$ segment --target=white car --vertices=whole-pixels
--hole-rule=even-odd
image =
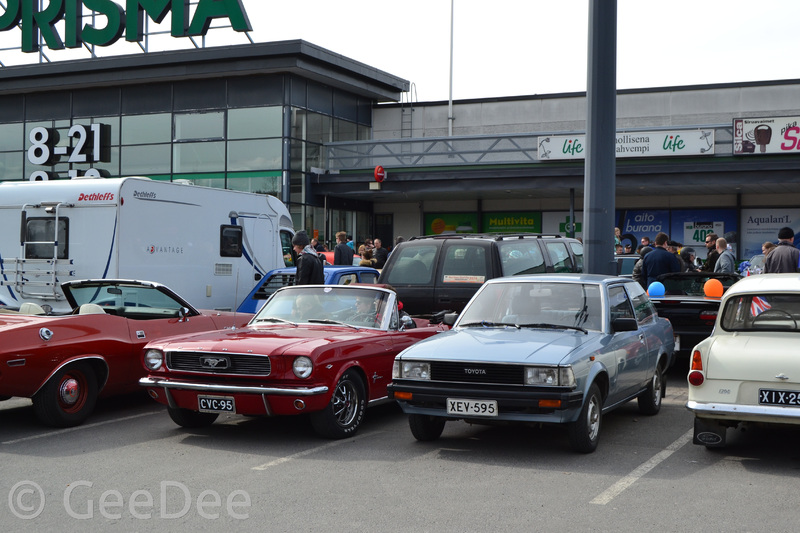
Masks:
[[[727,290],[722,299],[719,313],[712,335],[698,344],[692,352],[688,377],[689,386],[687,408],[695,414],[694,443],[711,447],[725,446],[727,428],[749,423],[786,424],[800,425],[800,274],[765,274],[743,278]]]

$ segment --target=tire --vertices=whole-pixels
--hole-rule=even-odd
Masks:
[[[189,428],[198,428],[210,426],[219,417],[218,413],[209,413],[194,411],[189,409],[168,407],[168,413],[173,422],[182,427]]]
[[[590,453],[596,450],[600,434],[602,414],[602,398],[598,386],[593,383],[590,387],[585,398],[584,403],[577,420],[568,425],[568,429],[570,444],[573,450],[582,453]]]
[[[349,437],[355,434],[363,420],[366,406],[366,397],[365,388],[362,380],[355,371],[347,371],[341,378],[335,388],[329,404],[322,410],[311,414],[311,422],[314,429],[321,436],[333,439],[340,439]]]
[[[412,414],[409,417],[409,425],[413,436],[419,441],[433,441],[439,438],[443,431],[446,422],[446,418],[426,415]]]
[[[91,365],[85,362],[80,362],[62,368],[32,397],[35,414],[44,424],[55,427],[68,427],[80,425],[88,418],[95,408],[98,391],[96,374]]]
[[[653,376],[645,391],[637,397],[639,411],[643,414],[650,415],[654,415],[659,412],[662,404],[665,382],[663,378],[663,372],[660,366],[657,366]]]

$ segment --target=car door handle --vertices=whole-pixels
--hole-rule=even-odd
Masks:
[[[643,333],[640,333],[639,335],[639,339],[642,344],[646,343],[645,342],[645,337]]]

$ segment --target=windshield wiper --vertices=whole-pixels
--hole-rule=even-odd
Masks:
[[[356,326],[344,322],[328,319],[308,319],[307,322],[312,323],[316,323],[336,325],[346,326],[359,331],[360,328]]]
[[[479,322],[472,322],[461,324],[459,324],[459,327],[483,327],[487,328],[498,327],[508,327],[506,326],[518,327],[514,324],[500,323],[496,323],[488,321],[481,321]]]
[[[588,334],[588,331],[583,328],[576,326],[560,325],[556,324],[544,323],[531,323],[529,324],[517,324],[516,327],[547,329],[570,329],[579,331]]]
[[[297,323],[288,320],[275,317],[264,317],[262,318],[257,318],[256,317],[255,322],[276,322],[290,324],[296,327],[298,326]]]

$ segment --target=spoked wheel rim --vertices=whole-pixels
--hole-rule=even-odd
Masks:
[[[657,370],[654,375],[652,384],[653,388],[653,401],[655,406],[660,406],[662,399],[662,382],[661,373]]]
[[[350,380],[345,380],[338,384],[332,398],[331,405],[334,418],[340,426],[345,427],[351,424],[357,418],[359,403],[358,392],[354,384]]]
[[[79,372],[68,372],[62,378],[59,384],[57,394],[57,398],[59,406],[65,413],[76,413],[81,411],[85,405],[88,397],[88,383],[85,376]]]
[[[587,426],[589,439],[593,441],[598,438],[600,427],[600,407],[598,398],[596,396],[592,396],[589,401],[590,402],[587,411]]]

